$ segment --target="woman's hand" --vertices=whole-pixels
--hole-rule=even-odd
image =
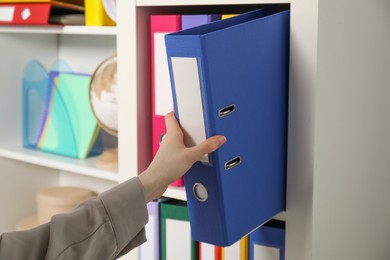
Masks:
[[[184,144],[183,140],[184,136],[182,131],[172,111],[166,115],[165,120],[167,129],[167,133],[163,140],[157,153],[150,165],[139,177],[140,180],[144,187],[146,201],[148,202],[154,199],[161,197],[168,187],[168,185],[186,173],[196,161],[200,160],[204,154],[210,153],[221,147],[226,141],[226,137],[218,135],[208,138],[207,140],[196,146],[187,148]]]

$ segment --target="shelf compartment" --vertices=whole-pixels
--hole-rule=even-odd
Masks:
[[[116,182],[119,182],[119,176],[117,172],[103,169],[96,168],[96,163],[97,157],[94,157],[82,160],[70,158],[42,152],[17,146],[2,146],[0,149],[0,157],[11,159],[23,162],[47,167],[57,169],[61,171],[70,172],[78,174]]]

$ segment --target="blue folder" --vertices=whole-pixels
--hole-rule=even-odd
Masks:
[[[272,220],[268,222],[268,223],[251,233],[249,237],[249,260],[285,260],[285,223],[281,221]]]
[[[188,204],[192,235],[194,240],[221,246],[229,246],[285,209],[286,152],[287,138],[288,62],[289,64],[289,10],[280,10],[273,8],[265,8],[227,19],[166,35],[166,43],[175,113],[185,133],[184,141],[187,146],[193,146],[216,134],[226,135],[228,141],[222,148],[206,156],[194,165],[184,177]]]

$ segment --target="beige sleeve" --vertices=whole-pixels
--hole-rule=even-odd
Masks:
[[[0,259],[32,259],[36,260],[43,259],[51,260],[74,259],[72,260],[85,259],[104,260],[115,259],[146,241],[144,227],[148,220],[148,215],[142,185],[137,177],[118,185],[95,198],[89,200],[67,214],[54,215],[50,223],[43,225],[31,230],[5,233],[0,236]]]

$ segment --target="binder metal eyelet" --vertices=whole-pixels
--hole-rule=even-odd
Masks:
[[[219,110],[218,115],[220,117],[224,117],[229,115],[235,111],[236,106],[233,104],[230,105]]]
[[[228,161],[224,164],[225,170],[229,170],[235,167],[241,163],[241,158],[242,157],[238,156],[234,158],[233,159]]]
[[[166,135],[166,133],[162,133],[160,136],[159,141],[160,145],[161,143],[165,137]]]
[[[208,198],[208,192],[206,188],[203,184],[199,183],[195,183],[193,187],[193,192],[196,198],[197,199],[202,202],[206,201]]]

